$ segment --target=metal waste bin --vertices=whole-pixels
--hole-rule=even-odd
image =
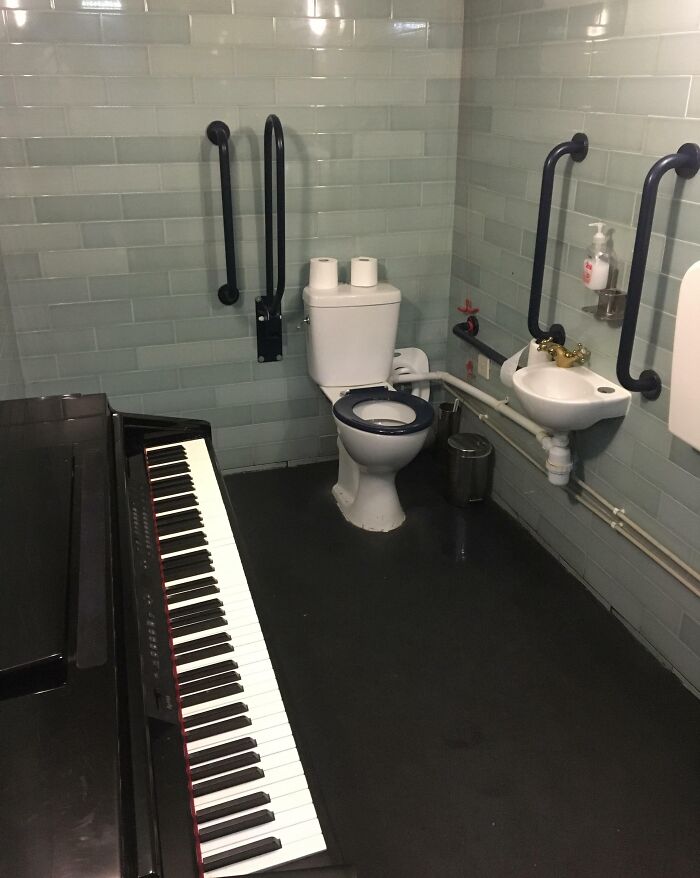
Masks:
[[[433,450],[442,469],[447,468],[448,450],[448,439],[459,430],[461,414],[460,406],[450,402],[439,403],[436,433]]]
[[[448,492],[450,501],[456,506],[466,506],[472,502],[485,499],[489,490],[493,456],[493,446],[483,435],[471,433],[458,433],[448,438]]]

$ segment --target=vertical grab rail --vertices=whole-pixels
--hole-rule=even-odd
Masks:
[[[235,248],[233,224],[233,211],[230,168],[229,145],[230,129],[224,122],[216,120],[210,123],[206,130],[207,136],[211,143],[218,147],[220,169],[226,272],[227,282],[219,288],[218,293],[219,300],[226,305],[231,305],[236,303],[241,295],[237,286]]]
[[[628,390],[641,393],[646,399],[654,400],[659,397],[662,387],[661,377],[652,369],[643,370],[637,379],[631,378],[630,367],[651,232],[659,184],[663,176],[672,169],[682,178],[688,179],[694,177],[700,167],[700,145],[693,143],[685,143],[674,153],[663,157],[654,164],[646,176],[643,187],[632,260],[625,312],[621,332],[616,371],[620,384]]]
[[[270,114],[265,122],[264,137],[265,228],[266,272],[266,295],[256,299],[256,318],[258,353],[258,362],[278,361],[282,359],[282,329],[281,304],[285,289],[285,270],[286,254],[285,231],[285,193],[284,138],[281,122],[276,115]],[[276,287],[274,281],[273,179],[272,171],[273,152],[273,137],[275,150],[276,191],[277,277]]]
[[[528,329],[532,337],[540,341],[546,338],[551,338],[560,345],[565,342],[565,329],[559,324],[554,324],[548,329],[543,330],[540,326],[539,320],[552,197],[556,164],[564,155],[571,155],[573,162],[582,162],[588,151],[588,137],[583,133],[576,133],[570,141],[563,142],[554,147],[547,156],[543,168],[532,276],[528,315]]]

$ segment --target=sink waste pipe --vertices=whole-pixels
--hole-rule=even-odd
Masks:
[[[533,435],[548,454],[545,466],[550,483],[563,487],[567,485],[573,465],[569,443],[569,435],[565,433],[554,433],[510,408],[508,398],[498,399],[482,391],[465,381],[459,379],[447,372],[437,371],[421,374],[399,374],[394,377],[395,383],[409,383],[429,381],[440,382],[448,389],[453,388],[466,395],[474,398],[506,417]]]

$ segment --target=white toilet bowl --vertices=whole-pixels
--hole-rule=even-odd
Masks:
[[[394,391],[387,386],[381,387],[351,389],[334,402],[333,413],[338,431],[339,469],[338,481],[332,490],[343,516],[355,526],[371,531],[387,532],[398,527],[406,520],[395,486],[395,475],[416,456],[423,446],[434,417],[432,406],[424,400],[411,394]]]

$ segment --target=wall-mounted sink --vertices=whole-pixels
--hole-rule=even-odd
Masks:
[[[565,433],[572,430],[586,429],[602,419],[625,416],[630,406],[631,394],[620,386],[583,366],[562,368],[553,363],[541,363],[518,370],[513,377],[513,385],[516,395],[528,416],[541,425],[557,433]]]

